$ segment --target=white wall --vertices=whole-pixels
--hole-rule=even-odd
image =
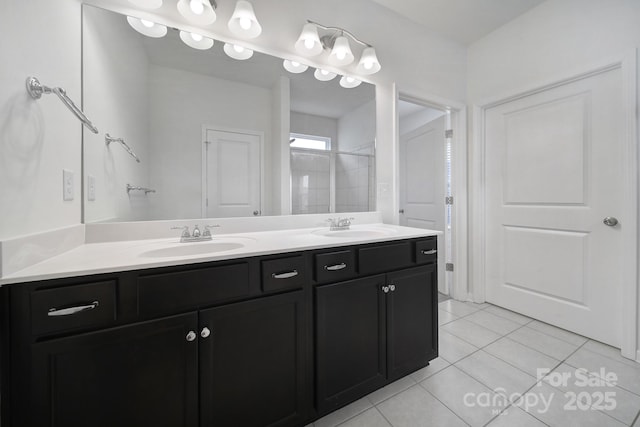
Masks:
[[[577,73],[586,71],[613,57],[617,57],[640,46],[640,2],[636,0],[553,0],[544,3],[473,44],[469,47],[468,62],[468,100],[470,104],[486,102],[539,86]],[[640,318],[638,327],[640,343]],[[638,305],[640,308],[640,292]]]
[[[151,65],[149,76],[150,98],[150,182],[157,191],[157,197],[152,198],[151,211],[154,219],[199,218],[202,213],[202,151],[203,145],[202,124],[210,125],[214,128],[258,131],[265,133],[264,152],[270,152],[272,91],[266,89],[194,73]],[[271,177],[271,168],[267,167],[264,177],[266,199],[270,199]],[[239,116],[238,111],[244,112]]]
[[[85,18],[83,47],[84,111],[94,119],[100,131],[97,135],[84,129],[84,173],[94,176],[96,184],[95,201],[88,201],[88,194],[85,190],[85,221],[90,222],[117,220],[122,221],[146,219],[148,214],[149,200],[153,195],[138,191],[126,192],[126,185],[149,187],[148,173],[151,163],[148,153],[149,128],[147,71],[148,63],[141,37],[132,36],[132,30],[122,17],[96,8],[89,7],[84,10]],[[105,144],[106,133],[113,137],[123,138],[140,159],[140,164],[118,143]]]
[[[35,233],[76,224],[81,221],[81,124],[53,94],[44,96],[36,101],[31,99],[24,88],[27,76],[36,76],[44,85],[64,87],[71,98],[79,104],[81,97],[80,70],[80,2],[73,0],[51,2],[47,0],[2,0],[0,4],[0,26],[3,35],[0,39],[2,62],[0,69],[0,240],[20,235]],[[74,201],[62,201],[62,168],[72,170],[75,175]]]
[[[271,162],[270,168],[273,174],[272,195],[272,203],[271,210],[263,213],[263,215],[270,215],[291,214],[290,175],[290,147],[289,143],[290,135],[290,81],[287,77],[281,76],[272,89],[272,129],[273,139],[270,158]],[[268,156],[265,162],[269,160]]]
[[[332,118],[291,111],[290,128],[290,132],[308,135],[327,137],[331,138],[332,150],[334,150],[338,143],[338,120]]]
[[[399,135],[404,135],[446,114],[444,111],[434,109],[425,107],[425,108],[411,114],[400,117],[399,124]]]
[[[338,151],[345,152],[356,152],[370,154],[374,154],[376,134],[375,111],[375,101],[373,100],[342,116],[338,121]]]

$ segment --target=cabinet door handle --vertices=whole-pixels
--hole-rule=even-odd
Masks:
[[[431,249],[433,250],[423,250],[420,252],[424,255],[432,255],[437,253],[437,250],[435,249]]]
[[[389,286],[383,286],[382,289],[384,293],[388,293],[390,289]]]
[[[197,336],[195,332],[190,330],[186,336],[186,340],[189,342],[193,342],[196,338]]]
[[[201,335],[202,338],[208,338],[211,334],[211,332],[209,328],[208,327],[204,327],[201,331],[200,335]]]
[[[99,306],[99,301],[94,301],[91,303],[86,305],[70,307],[62,309],[52,308],[48,310],[47,316],[53,317],[58,316],[66,316],[71,315],[85,311],[92,310]]]
[[[396,288],[394,284],[390,284],[389,286],[389,290],[392,292],[395,291]]]
[[[293,270],[289,272],[279,273],[273,273],[272,276],[273,278],[278,279],[286,279],[297,276],[299,274],[297,270]]]
[[[330,271],[334,271],[341,270],[347,267],[348,266],[344,263],[339,263],[341,264],[330,265],[326,265],[325,264],[324,269]]]

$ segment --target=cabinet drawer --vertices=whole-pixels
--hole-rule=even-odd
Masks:
[[[437,262],[437,238],[434,237],[426,240],[422,240],[415,243],[415,260],[417,264],[433,263]]]
[[[412,264],[411,250],[411,246],[410,242],[397,243],[373,246],[359,249],[359,258],[360,274],[370,274],[394,270],[408,266]]]
[[[30,298],[32,331],[33,335],[40,335],[108,325],[116,319],[115,280],[36,291],[32,292]]]
[[[315,278],[317,282],[329,282],[353,277],[356,273],[355,266],[355,258],[353,250],[344,250],[339,251],[317,254],[314,256],[315,266]]]
[[[145,316],[173,313],[202,306],[210,305],[218,302],[249,296],[249,270],[247,262],[231,265],[145,276],[138,278],[138,309],[140,315]]]
[[[303,286],[307,277],[304,257],[300,255],[292,257],[263,261],[261,262],[262,272],[262,288],[263,292],[271,292],[285,289],[298,288]]]

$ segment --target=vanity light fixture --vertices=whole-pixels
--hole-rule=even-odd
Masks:
[[[161,7],[164,1],[160,0],[129,0],[130,3],[134,4],[134,5],[144,9],[157,9]]]
[[[164,37],[167,33],[167,27],[163,25],[152,22],[144,19],[127,16],[127,20],[130,26],[140,33],[146,36],[154,38],[159,38]]]
[[[344,35],[340,35],[342,36],[335,37],[332,42],[333,46],[330,53],[328,60],[332,65],[341,66],[347,65],[351,64],[354,60],[354,56],[351,50],[348,39]]]
[[[363,50],[361,58],[356,69],[359,74],[369,75],[377,72],[382,68],[379,62],[374,47],[367,47]]]
[[[214,43],[213,39],[203,36],[197,33],[189,32],[180,30],[179,33],[180,39],[187,45],[195,49],[206,50],[212,47]]]
[[[302,73],[305,71],[309,68],[307,65],[299,63],[299,62],[286,59],[283,62],[283,64],[284,68],[288,71],[295,74]]]
[[[308,23],[304,25],[304,26],[299,38],[295,44],[297,51],[305,55],[310,56],[316,56],[323,52],[323,46],[320,40],[317,29],[316,25],[312,23]]]
[[[253,54],[253,50],[251,50],[237,44],[225,43],[223,49],[226,54],[232,58],[239,60],[245,60],[251,58]]]
[[[314,73],[314,76],[317,80],[322,81],[329,81],[333,79],[337,76],[337,74],[323,69],[316,69]]]
[[[254,38],[260,35],[262,31],[262,28],[257,19],[252,6],[247,0],[238,0],[234,11],[228,23],[228,26],[232,33],[238,36],[246,38]]]
[[[344,88],[354,88],[358,86],[363,82],[351,76],[343,76],[340,80],[340,85]]]
[[[217,7],[215,0],[179,0],[177,4],[177,8],[180,14],[192,23],[199,25],[209,25],[215,22],[217,16],[215,10]]]
[[[336,66],[345,66],[351,64],[355,58],[351,49],[350,40],[363,47],[360,59],[356,67],[358,73],[367,75],[375,73],[382,69],[373,46],[360,40],[347,30],[337,27],[328,27],[309,20],[304,26],[299,38],[295,44],[297,51],[308,56],[315,56],[321,53],[323,49],[330,52],[328,59],[329,63]],[[323,34],[320,37],[318,30],[321,30]]]

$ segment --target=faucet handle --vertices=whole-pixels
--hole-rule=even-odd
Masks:
[[[205,236],[211,236],[211,228],[217,228],[221,226],[219,225],[205,225],[205,230],[202,235]]]
[[[198,226],[199,225],[195,225],[192,233],[192,237],[199,237],[201,236],[201,232]]]
[[[171,227],[171,229],[176,229],[183,230],[181,237],[187,237],[185,238],[191,237],[189,231],[189,227],[187,226],[178,226],[174,227]]]

